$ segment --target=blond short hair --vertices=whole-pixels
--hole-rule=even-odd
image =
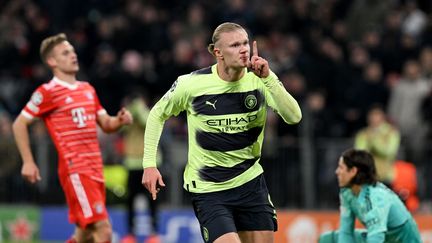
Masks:
[[[43,62],[46,63],[46,60],[47,58],[51,53],[54,47],[61,43],[65,41],[67,41],[67,36],[63,33],[59,33],[59,34],[48,37],[43,40],[40,47],[40,56]]]
[[[221,24],[214,30],[212,37],[212,43],[209,44],[207,48],[210,53],[210,54],[214,55],[214,50],[216,42],[220,39],[220,37],[221,33],[232,32],[232,31],[241,30],[246,31],[241,25],[234,23],[230,22],[226,22]]]

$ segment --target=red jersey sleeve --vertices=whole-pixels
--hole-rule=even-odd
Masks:
[[[56,108],[49,90],[45,87],[47,85],[45,84],[40,86],[33,92],[33,93],[30,99],[22,111],[22,114],[28,118],[31,119],[35,117],[42,117],[47,114],[51,112],[52,110]]]

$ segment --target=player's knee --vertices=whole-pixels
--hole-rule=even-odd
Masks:
[[[109,226],[104,226],[106,227],[101,227],[103,228],[99,229],[100,234],[103,235],[103,238],[110,239],[111,241],[112,235],[112,228]]]
[[[111,224],[107,221],[100,221],[96,223],[95,222],[94,229],[95,239],[98,239],[94,242],[111,242],[112,238],[112,228]]]

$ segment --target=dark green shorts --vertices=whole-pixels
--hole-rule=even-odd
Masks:
[[[192,202],[196,217],[197,217],[201,227],[201,232],[205,242],[212,242],[221,236],[229,232],[248,231],[277,231],[277,221],[275,209],[271,201],[263,174],[239,187],[227,190],[209,193],[191,193]]]

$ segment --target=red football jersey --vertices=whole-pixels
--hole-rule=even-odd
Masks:
[[[34,92],[30,100],[22,111],[21,114],[30,119],[34,117],[39,117],[43,119],[57,149],[59,158],[58,167],[58,171],[59,175],[75,173],[86,174],[91,178],[96,180],[103,181],[103,164],[97,134],[97,124],[96,117],[107,112],[101,105],[94,88],[88,83],[79,81],[74,84],[70,84],[55,77],[51,81],[38,87]]]

